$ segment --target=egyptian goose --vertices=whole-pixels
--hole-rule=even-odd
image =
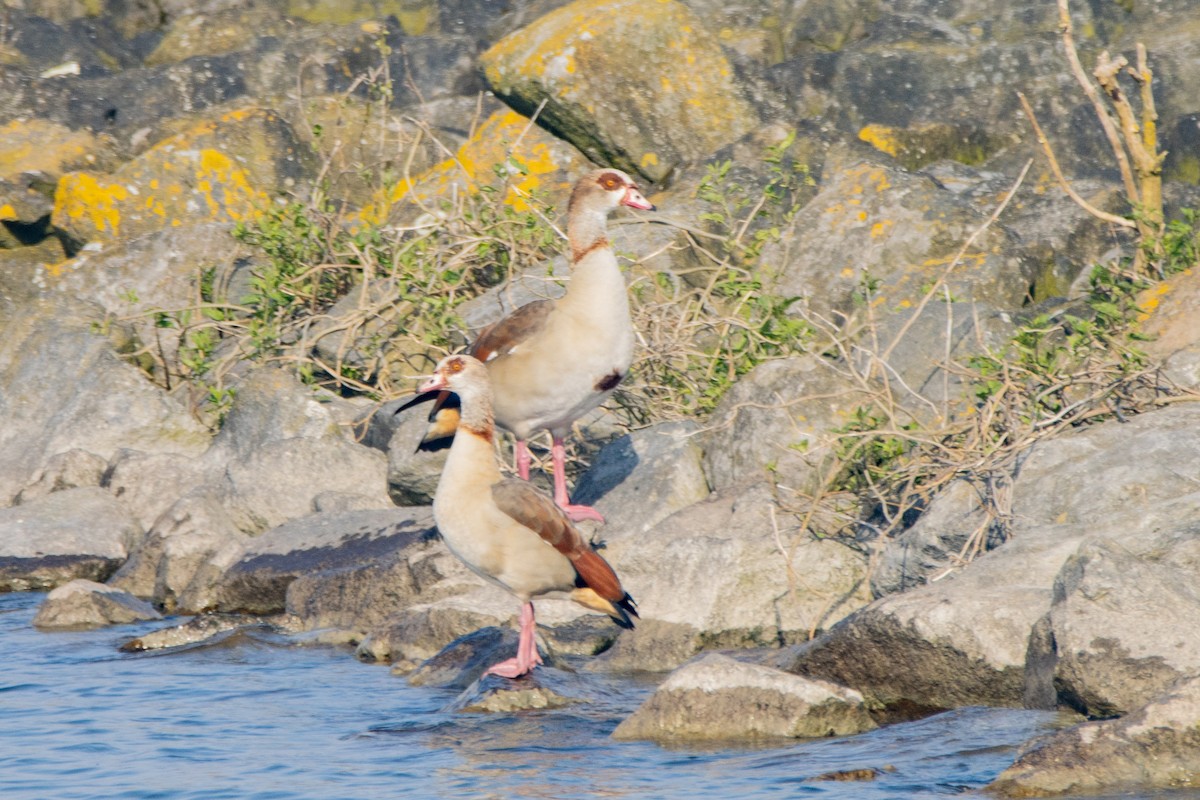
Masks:
[[[585,607],[608,614],[619,626],[632,629],[637,612],[633,599],[625,592],[611,566],[601,557],[548,495],[524,480],[503,477],[494,451],[493,395],[487,367],[469,355],[454,355],[441,360],[434,374],[418,388],[422,393],[452,390],[461,401],[460,420],[434,497],[433,508],[436,524],[449,549],[477,574],[515,594],[521,601],[519,646],[516,657],[493,665],[486,673],[512,678],[526,674],[541,661],[535,644],[533,597],[562,591]]]
[[[570,504],[566,485],[564,439],[574,422],[608,398],[630,369],[635,341],[625,283],[607,236],[607,217],[621,205],[649,211],[655,207],[644,198],[635,182],[625,173],[612,168],[595,170],[578,180],[569,199],[567,229],[572,272],[565,295],[558,300],[540,300],[522,306],[508,316],[482,330],[468,352],[487,365],[493,386],[495,422],[516,437],[515,458],[518,475],[528,481],[531,457],[525,441],[538,430],[548,429],[552,436],[554,499],[574,520],[593,519],[603,522],[603,517],[591,507]],[[442,394],[430,415],[431,429],[423,441],[428,444],[453,434],[457,416]]]

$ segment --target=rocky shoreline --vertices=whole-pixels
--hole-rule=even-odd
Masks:
[[[586,701],[592,673],[664,672],[662,686],[614,735],[662,740],[843,735],[945,709],[979,705],[1071,710],[1081,721],[1030,745],[991,788],[1008,797],[1200,786],[1200,645],[1191,623],[1200,620],[1200,450],[1198,268],[1160,280],[1139,301],[1161,398],[1132,414],[1114,397],[1106,419],[1030,439],[1001,481],[982,486],[967,465],[886,536],[866,509],[853,510],[855,536],[836,535],[805,498],[823,489],[820,465],[839,453],[829,431],[854,429],[863,398],[880,390],[856,381],[855,361],[874,337],[912,420],[970,416],[980,407],[956,363],[1007,341],[1025,320],[1081,302],[1091,265],[1130,256],[1132,238],[1077,207],[1039,165],[1016,179],[1041,150],[1018,110],[1015,87],[1030,97],[1076,189],[1095,205],[1123,214],[1121,186],[1087,104],[1064,65],[1053,5],[800,3],[781,16],[770,2],[471,2],[101,2],[8,0],[0,33],[0,571],[0,591],[50,591],[34,624],[51,629],[190,616],[129,648],[174,647],[261,623],[326,642],[344,642],[416,684],[462,687],[461,709],[507,711]],[[848,351],[790,352],[736,374],[709,414],[631,427],[610,408],[581,423],[586,467],[573,477],[576,501],[594,505],[608,521],[590,530],[640,606],[641,623],[624,633],[564,602],[538,604],[544,668],[521,682],[477,678],[494,652],[512,650],[512,601],[471,574],[440,543],[428,505],[443,455],[414,452],[425,418],[391,413],[403,401],[304,383],[295,370],[228,351],[232,386],[218,425],[205,398],[160,368],[182,357],[165,326],[206,301],[196,275],[245,287],[261,278],[269,257],[232,233],[264,207],[331,185],[342,212],[402,237],[438,224],[429,208],[503,173],[514,204],[543,193],[562,211],[566,186],[592,162],[637,172],[661,216],[614,224],[612,238],[636,294],[658,284],[693,289],[712,279],[717,204],[741,218],[749,241],[750,293],[788,299],[789,320],[868,332]],[[1200,82],[1200,39],[1189,3],[1072,8],[1088,53],[1146,43],[1154,61],[1168,210],[1196,206],[1200,106],[1178,88]],[[456,310],[473,331],[527,298],[556,291],[554,262],[528,265]],[[312,326],[314,360],[366,367],[368,343],[388,336],[369,319],[351,330],[328,308]],[[387,192],[361,177],[378,129],[411,142]],[[343,293],[394,305],[394,286],[364,278]],[[786,193],[787,210],[759,217],[744,199]],[[1004,495],[1000,530],[983,495]]]

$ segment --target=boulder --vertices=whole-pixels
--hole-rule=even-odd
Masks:
[[[0,509],[0,591],[48,590],[77,578],[104,581],[121,565],[142,535],[142,528],[128,511],[106,491],[98,487],[82,487],[58,491],[24,505]]]
[[[602,552],[620,575],[623,585],[638,603],[641,620],[634,630],[623,633],[611,650],[596,658],[596,668],[647,669],[644,658],[651,654],[658,669],[674,667],[702,648],[777,645],[805,640],[866,603],[866,566],[862,556],[833,541],[816,539],[803,532],[797,519],[778,508],[769,488],[760,484],[714,493],[712,497],[673,514],[645,533],[614,538]],[[676,657],[662,664],[664,652]]]
[[[1032,628],[1050,607],[1054,582],[1059,569],[1078,548],[1090,529],[1063,525],[1028,530],[972,562],[969,567],[935,583],[878,600],[850,616],[814,640],[782,651],[777,664],[787,671],[852,687],[874,703],[895,714],[921,713],[970,705],[1022,706],[1025,702],[1026,655]]]
[[[168,610],[179,613],[198,613],[211,605],[209,581],[222,553],[240,550],[247,537],[235,525],[228,511],[211,490],[202,487],[185,494],[158,516],[142,542],[109,581],[111,585],[147,599]]]
[[[800,491],[815,491],[822,483],[821,465],[828,455],[829,441],[828,432],[851,423],[855,407],[869,403],[869,395],[834,363],[819,357],[805,355],[765,361],[741,378],[722,398],[708,425],[711,431],[704,441],[705,471],[715,491],[776,477],[781,484]]]
[[[6,455],[0,466],[0,505],[9,504],[52,459],[73,450],[83,450],[108,461],[123,447],[149,452],[196,455],[206,448],[210,435],[173,397],[146,381],[136,368],[119,359],[109,340],[93,331],[93,324],[99,317],[94,308],[63,298],[25,303],[7,318],[0,347],[0,417],[6,421],[0,432],[0,447]]]
[[[288,586],[302,575],[310,576],[320,572],[343,570],[380,561],[419,542],[430,533],[432,522],[428,509],[394,510],[388,511],[349,512],[342,514],[313,514],[279,526],[247,542],[238,561],[222,575],[214,590],[217,611],[266,614],[285,611]]]
[[[102,457],[82,449],[73,449],[52,456],[31,477],[30,481],[18,494],[14,499],[14,506],[32,502],[56,491],[87,486],[100,486],[109,464]],[[142,527],[147,527],[142,520]]]
[[[494,664],[511,657],[516,652],[518,645],[518,635],[516,629],[488,626],[459,637],[448,644],[437,653],[423,662],[414,670],[407,673],[407,681],[414,686],[428,686],[465,690],[482,677],[485,670]]]
[[[45,629],[54,628],[84,629],[109,625],[161,619],[162,615],[150,604],[122,590],[86,579],[75,579],[54,589],[46,596],[33,621],[34,626]]]
[[[806,679],[765,666],[740,662],[726,655],[711,652],[675,670],[633,714],[620,723],[612,735],[615,739],[690,740],[721,740],[751,738],[810,738],[853,735],[876,727],[866,709],[862,696],[853,690],[820,681]]]
[[[59,234],[76,243],[129,239],[184,224],[201,222],[227,223],[253,218],[278,190],[307,177],[310,155],[293,134],[290,126],[274,112],[257,108],[231,110],[195,123],[184,131],[164,139],[110,175],[87,171],[66,173],[59,181],[51,223]]]
[[[520,111],[531,115],[538,109],[541,123],[574,145],[596,163],[615,166],[660,182],[681,162],[701,158],[752,129],[759,117],[738,85],[733,70],[712,33],[683,3],[669,0],[648,6],[627,0],[578,0],[538,18],[534,23],[502,39],[480,57],[488,83],[496,93]]]
[[[1200,787],[1200,678],[1194,675],[1170,685],[1166,691],[1119,719],[1085,723],[1039,738],[1027,745],[1009,768],[1005,769],[987,788],[999,797],[1036,797],[1158,794],[1157,790],[1177,790]]]
[[[1064,565],[1056,580],[1054,602],[1046,621],[1048,636],[1031,644],[1031,657],[1044,665],[1038,677],[1044,687],[1031,686],[1033,692],[1056,691],[1059,702],[1092,718],[1124,715],[1150,702],[1183,677],[1200,673],[1200,646],[1188,625],[1163,622],[1200,619],[1200,594],[1193,580],[1200,566],[1200,532],[1194,522],[1153,530],[1131,521],[1123,530],[1091,539]],[[1200,493],[1173,503],[1179,519],[1195,518],[1200,509]]]
[[[634,431],[605,445],[595,457],[587,471],[577,482],[572,497],[572,502],[593,506],[605,516],[605,526],[597,532],[607,540],[644,534],[672,514],[707,498],[709,489],[702,463],[700,441],[700,427],[692,421],[662,423]]]
[[[393,507],[386,493],[386,458],[378,451],[356,444],[348,438],[320,395],[303,386],[295,377],[281,369],[266,367],[252,371],[237,387],[237,395],[225,423],[202,460],[222,470],[213,485],[239,529],[253,535],[312,512],[315,498],[324,492],[337,491],[363,496],[374,508],[385,509]]]
[[[767,288],[784,297],[802,297],[811,311],[821,316],[852,313],[856,306],[855,296],[864,296],[864,281],[871,283],[870,306],[882,310],[901,309],[919,303],[931,284],[944,276],[949,294],[957,300],[1000,308],[1018,308],[1025,302],[1030,286],[1039,276],[1040,265],[1019,253],[1019,237],[1001,226],[987,225],[958,264],[953,259],[972,234],[985,227],[987,217],[929,177],[849,154],[843,161],[826,164],[818,194],[796,214],[779,240],[764,246],[759,269],[762,274],[776,276]],[[790,256],[802,252],[803,260]]]

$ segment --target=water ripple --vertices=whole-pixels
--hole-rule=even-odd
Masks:
[[[452,714],[441,711],[454,697],[446,691],[412,688],[382,668],[358,663],[343,649],[295,646],[287,639],[258,632],[229,637],[217,646],[179,648],[168,654],[120,654],[119,644],[163,624],[151,623],[106,630],[64,633],[39,632],[30,626],[40,595],[0,595],[0,651],[6,655],[0,696],[0,798],[7,800],[338,800],[345,798],[648,798],[672,800],[724,797],[743,799],[815,797],[832,800],[921,800],[973,793],[1013,759],[1013,747],[1052,724],[1050,715],[1009,710],[965,709],[851,738],[728,746],[668,747],[611,740],[610,731],[651,691],[651,683],[604,678],[602,701],[592,707],[509,715]],[[820,779],[835,771],[872,769],[876,779],[854,783]]]

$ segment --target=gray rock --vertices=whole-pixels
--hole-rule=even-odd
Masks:
[[[140,545],[110,580],[110,584],[151,600],[168,610],[180,613],[196,613],[210,606],[212,602],[208,582],[218,569],[218,555],[224,551],[240,551],[247,537],[237,529],[229,513],[209,489],[200,488],[179,499],[159,517]]]
[[[103,485],[126,505],[148,530],[156,525],[160,517],[194,487],[201,487],[220,479],[223,465],[216,459],[186,454],[163,452],[146,452],[122,447],[111,460],[104,477]]]
[[[871,577],[871,588],[875,598],[907,590],[939,578],[963,566],[973,554],[964,550],[976,535],[982,536],[985,551],[1000,543],[988,539],[990,519],[983,509],[978,489],[967,480],[956,480],[940,492],[914,525],[898,536],[885,542]]]
[[[477,580],[446,548],[434,531],[429,508],[414,508],[380,512],[335,515],[339,519],[376,520],[379,525],[388,521],[413,534],[407,543],[398,537],[387,550],[373,557],[357,557],[334,569],[317,569],[304,571],[287,587],[286,602],[288,612],[299,617],[309,628],[339,628],[377,633],[397,623],[410,608],[458,595],[478,586]],[[460,628],[447,639],[440,639],[434,650],[465,629]]]
[[[223,574],[213,590],[218,611],[262,614],[278,613],[285,609],[287,589],[299,576],[345,569],[381,560],[412,545],[431,531],[432,520],[428,509],[390,510],[333,514],[314,514],[289,522],[249,541],[242,551],[240,559]]]
[[[108,464],[104,458],[81,449],[74,449],[51,456],[14,499],[14,504],[19,505],[31,502],[56,491],[72,488],[101,485]]]
[[[403,506],[431,504],[448,452],[448,446],[432,451],[421,450],[417,448],[429,429],[428,415],[431,407],[428,403],[422,403],[396,415],[395,409],[409,398],[405,398],[384,406],[375,416],[390,415],[393,432],[385,449],[388,455],[387,488],[392,501]]]
[[[239,386],[237,397],[224,425],[204,460],[223,465],[223,473],[216,485],[237,526],[245,532],[254,534],[312,512],[316,495],[331,491],[360,495],[380,510],[393,507],[386,495],[386,464],[383,454],[348,440],[325,405],[291,375],[279,369],[264,368],[253,371]]]
[[[641,621],[634,630],[623,633],[613,648],[596,659],[611,668],[644,668],[629,660],[638,653],[671,652],[683,657],[657,668],[676,666],[696,651],[689,646],[746,647],[797,642],[837,621],[866,602],[866,566],[862,556],[835,542],[815,539],[802,532],[796,519],[777,508],[769,488],[762,484],[740,489],[726,490],[672,515],[644,534],[614,539],[603,552],[639,605]]]
[[[1200,788],[1200,677],[1192,676],[1173,684],[1168,690],[1120,719],[1086,723],[1034,740],[987,789],[1000,797],[1104,796],[1119,794],[1142,796],[1155,790]]]
[[[83,450],[109,461],[121,448],[195,455],[204,450],[210,437],[200,424],[173,398],[144,379],[136,368],[122,361],[113,351],[109,340],[93,332],[92,323],[100,320],[94,308],[61,299],[23,304],[6,320],[0,346],[0,420],[0,450],[6,454],[0,467],[0,505],[7,505],[29,483],[30,477],[43,470],[50,459],[72,450]]]
[[[752,129],[758,122],[757,112],[747,101],[718,42],[700,19],[679,2],[660,3],[633,16],[634,5],[620,2],[586,11],[568,6],[545,15],[501,41],[480,57],[490,88],[517,109],[540,109],[542,124],[555,131],[597,163],[613,165],[661,182],[678,163],[701,158]],[[700,103],[709,110],[702,118],[691,115],[688,103]],[[614,100],[619,96],[640,98],[633,104]]]
[[[494,664],[511,657],[517,651],[518,635],[516,629],[489,626],[459,637],[445,646],[441,651],[423,662],[407,675],[408,682],[415,686],[430,686],[444,688],[466,689],[482,677],[485,670]]]
[[[1127,536],[1130,532],[1162,530],[1192,516],[1196,503],[1188,499],[1196,487],[1190,476],[1200,471],[1199,407],[1180,405],[1129,418],[1127,422],[1109,422],[1039,442],[1024,456],[1011,477],[1003,477],[1000,485],[1011,484],[1010,537],[1019,538],[1054,525],[1078,526],[1099,536]],[[1001,538],[978,503],[978,491],[960,480],[938,495],[913,527],[885,545],[871,587],[880,596],[963,568],[967,562],[959,557],[964,542],[983,525],[987,547],[995,546]],[[1100,487],[1082,492],[1081,486]]]
[[[967,705],[1020,706],[1024,704],[1026,657],[1030,634],[1036,622],[1050,610],[1055,575],[1090,531],[1080,526],[1050,526],[1025,533],[971,563],[968,568],[935,583],[873,602],[813,641],[782,651],[778,664],[786,670],[852,687],[872,702],[897,711],[950,709]]]
[[[496,713],[507,714],[522,711],[559,709],[587,702],[588,688],[576,675],[543,666],[516,680],[490,675],[482,678],[467,688],[447,707],[447,711],[475,713]]]
[[[673,672],[644,703],[612,732],[615,739],[690,740],[711,740],[772,737],[805,738],[853,735],[876,727],[866,709],[862,696],[850,689],[800,677],[765,666],[744,663],[715,652],[703,656]]]
[[[104,581],[122,564],[144,533],[135,518],[109,493],[98,487],[82,487],[55,492],[28,504],[0,510],[0,591],[21,591],[50,589],[77,578]]]
[[[768,479],[772,475],[785,487],[802,491],[815,491],[821,480],[820,467],[828,452],[827,432],[851,422],[853,409],[869,401],[865,392],[832,362],[808,355],[767,361],[751,370],[726,393],[707,425],[711,431],[704,443],[706,472],[715,491]]]
[[[1054,666],[1043,670],[1040,680],[1053,682],[1039,691],[1056,690],[1060,702],[1090,717],[1109,717],[1127,713],[1154,699],[1182,677],[1200,673],[1200,645],[1188,620],[1200,620],[1200,595],[1194,578],[1200,569],[1200,531],[1194,523],[1158,531],[1146,531],[1138,526],[1086,542],[1062,569],[1055,583],[1055,601],[1048,617],[1049,636],[1031,648],[1031,656]],[[1200,495],[1192,495],[1190,506],[1200,511]]]
[[[57,587],[46,596],[33,621],[34,625],[41,628],[67,628],[78,629],[161,619],[162,615],[150,604],[114,587],[84,579],[77,579]]]
[[[66,263],[47,283],[53,291],[87,299],[98,304],[112,317],[129,320],[140,344],[151,349],[156,356],[171,363],[176,362],[180,330],[159,327],[156,311],[185,309],[197,303],[196,281],[201,269],[212,269],[217,276],[216,283],[221,284],[222,276],[231,273],[241,253],[232,235],[233,222],[201,222],[161,230],[127,241],[112,243],[102,250],[84,251]],[[162,364],[156,364],[153,369],[162,381]]]
[[[398,672],[407,673],[436,655],[465,632],[500,626],[513,627],[514,607],[511,598],[497,589],[485,588],[476,593],[477,584],[464,576],[464,582],[446,589],[458,593],[437,601],[417,603],[397,611],[393,609],[390,620],[371,631],[358,647],[357,654],[360,659],[374,661],[389,661]]]
[[[577,483],[572,496],[572,502],[593,506],[605,516],[606,523],[601,532],[605,539],[643,534],[675,512],[707,498],[709,489],[701,461],[702,452],[698,443],[699,425],[690,421],[664,423],[635,431],[606,445],[593,460],[588,470]]]

